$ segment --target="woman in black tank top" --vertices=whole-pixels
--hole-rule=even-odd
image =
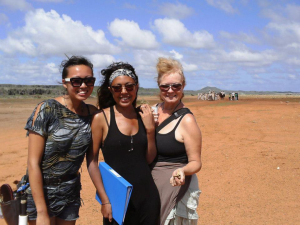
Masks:
[[[156,156],[155,137],[155,124],[149,105],[141,105],[139,112],[136,108],[136,103],[138,87],[138,78],[133,67],[125,63],[120,62],[114,63],[107,68],[101,71],[104,77],[102,84],[98,90],[98,106],[101,111],[94,116],[92,123],[93,146],[87,154],[87,159],[88,171],[95,186],[102,202],[102,206],[101,211],[104,217],[103,224],[117,224],[112,217],[112,211],[109,199],[106,194],[103,185],[100,172],[98,168],[98,164],[99,148],[101,148],[105,162],[109,165],[126,180],[133,185],[133,190],[125,218],[124,225],[154,225],[159,224],[160,201],[158,191],[153,180],[148,164],[152,162]]]
[[[159,58],[157,66],[158,77],[157,81],[160,89],[160,96],[162,103],[156,105],[158,114],[156,133],[157,158],[153,164],[152,175],[159,191],[161,202],[160,225],[175,224],[181,225],[186,224],[196,225],[198,217],[196,210],[200,191],[196,174],[201,168],[201,147],[202,143],[200,130],[194,117],[190,111],[185,107],[181,101],[185,84],[185,78],[183,72],[182,65],[177,60],[163,58]]]

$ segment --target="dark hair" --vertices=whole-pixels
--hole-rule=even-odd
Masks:
[[[101,84],[97,91],[98,100],[97,104],[98,104],[99,109],[102,109],[115,105],[116,103],[109,89],[108,90],[109,84],[109,79],[112,73],[117,70],[120,69],[127,69],[133,72],[134,75],[136,76],[137,80],[136,84],[138,84],[138,76],[136,75],[134,67],[127,63],[121,62],[114,62],[105,69],[101,70],[101,74],[104,76],[101,82]],[[135,108],[136,106],[137,94],[136,97],[132,104]]]
[[[86,58],[82,56],[73,56],[67,59],[68,60],[63,60],[61,63],[60,68],[62,72],[62,79],[65,79],[68,75],[68,68],[72,66],[79,65],[85,65],[89,67],[92,71],[92,75],[93,73],[93,64]]]

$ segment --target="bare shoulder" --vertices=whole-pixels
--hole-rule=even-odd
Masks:
[[[108,119],[107,116],[109,111],[106,110],[108,109],[100,110],[96,108],[95,112],[93,114],[92,124],[96,124],[95,123],[101,126],[103,125],[101,124],[107,124],[106,120]]]
[[[185,117],[182,118],[181,125],[184,129],[189,130],[192,128],[196,128],[197,127],[199,129],[197,122],[194,115],[190,113],[187,114],[183,116]]]
[[[88,106],[89,110],[92,115],[96,113],[98,112],[96,111],[99,111],[95,106],[90,104],[85,104]]]

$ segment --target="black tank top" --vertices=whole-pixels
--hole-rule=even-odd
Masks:
[[[175,135],[176,128],[177,128],[181,121],[184,116],[182,116],[177,123],[172,131],[166,134],[164,134],[156,133],[156,144],[158,156],[157,157],[157,161],[160,162],[164,162],[183,163],[188,163],[188,159],[185,148],[184,143],[182,143],[176,140]]]
[[[119,130],[116,123],[114,110],[111,106],[110,111],[111,116],[109,128],[107,136],[102,147],[102,150],[105,162],[130,183],[133,185],[133,190],[130,201],[133,205],[136,211],[135,215],[144,213],[148,214],[157,211],[153,209],[153,205],[158,208],[157,215],[153,218],[149,220],[148,224],[156,224],[152,220],[157,220],[159,213],[159,195],[151,174],[151,172],[146,159],[146,155],[148,144],[146,131],[140,116],[137,112],[138,124],[139,128],[137,134],[130,136],[122,134]],[[144,209],[147,205],[148,209]],[[143,222],[138,224],[144,224]]]

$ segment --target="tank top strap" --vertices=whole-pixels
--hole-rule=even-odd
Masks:
[[[176,129],[183,118],[186,114],[182,115],[181,117],[176,124],[173,130],[175,132]]]
[[[111,114],[110,123],[110,127],[116,127],[116,123],[115,116],[114,108],[113,107],[115,106],[110,106],[110,116]]]

